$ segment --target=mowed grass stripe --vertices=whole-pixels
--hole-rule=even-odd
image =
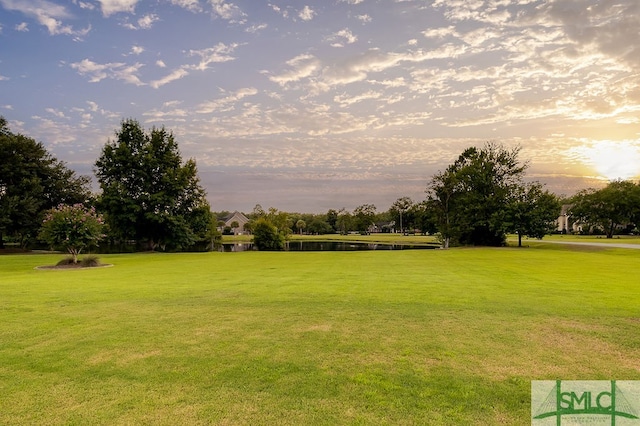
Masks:
[[[638,264],[640,252],[616,249],[549,250],[542,246],[525,249],[475,249],[362,252],[332,252],[141,254],[103,256],[103,262],[115,264],[113,268],[72,271],[37,271],[34,266],[55,263],[59,256],[0,256],[0,424],[467,424],[524,424],[530,420],[530,379],[640,379],[640,284],[632,271]]]

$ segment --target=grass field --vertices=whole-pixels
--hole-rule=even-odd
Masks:
[[[530,424],[530,381],[534,379],[640,379],[640,283],[637,278],[640,250],[534,245],[529,248],[426,250],[407,251],[156,254],[104,255],[102,260],[115,266],[102,269],[59,271],[34,270],[35,266],[56,263],[60,255],[7,255],[0,258],[0,424],[329,424],[485,424]]]

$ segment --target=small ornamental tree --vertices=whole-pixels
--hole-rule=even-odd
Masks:
[[[92,245],[96,245],[99,240],[103,238],[103,233],[104,223],[102,217],[98,215],[93,207],[87,209],[81,204],[76,204],[72,205],[61,205],[47,212],[43,224],[40,234],[40,238],[52,246],[66,251],[70,253],[74,264],[78,262],[78,256],[82,250]]]

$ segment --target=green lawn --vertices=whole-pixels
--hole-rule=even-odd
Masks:
[[[637,278],[639,250],[538,245],[529,248],[426,250],[407,251],[156,254],[104,255],[102,260],[112,268],[65,271],[34,270],[35,266],[56,263],[60,255],[9,255],[0,257],[0,424],[292,424],[486,424],[530,424],[530,381],[534,379],[640,379],[640,283]]]

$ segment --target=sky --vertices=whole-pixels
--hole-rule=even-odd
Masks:
[[[93,164],[124,119],[135,118],[146,129],[163,126],[173,132],[184,160],[194,158],[213,210],[251,211],[256,204],[281,210],[314,213],[372,203],[383,212],[400,196],[422,201],[430,178],[455,160],[464,149],[494,141],[509,149],[520,147],[520,160],[528,162],[527,179],[540,181],[555,194],[569,196],[583,188],[604,186],[609,179],[640,179],[640,3],[636,0],[289,0],[0,0],[0,114],[8,120],[11,130],[40,140],[54,156],[81,174],[92,175]]]

